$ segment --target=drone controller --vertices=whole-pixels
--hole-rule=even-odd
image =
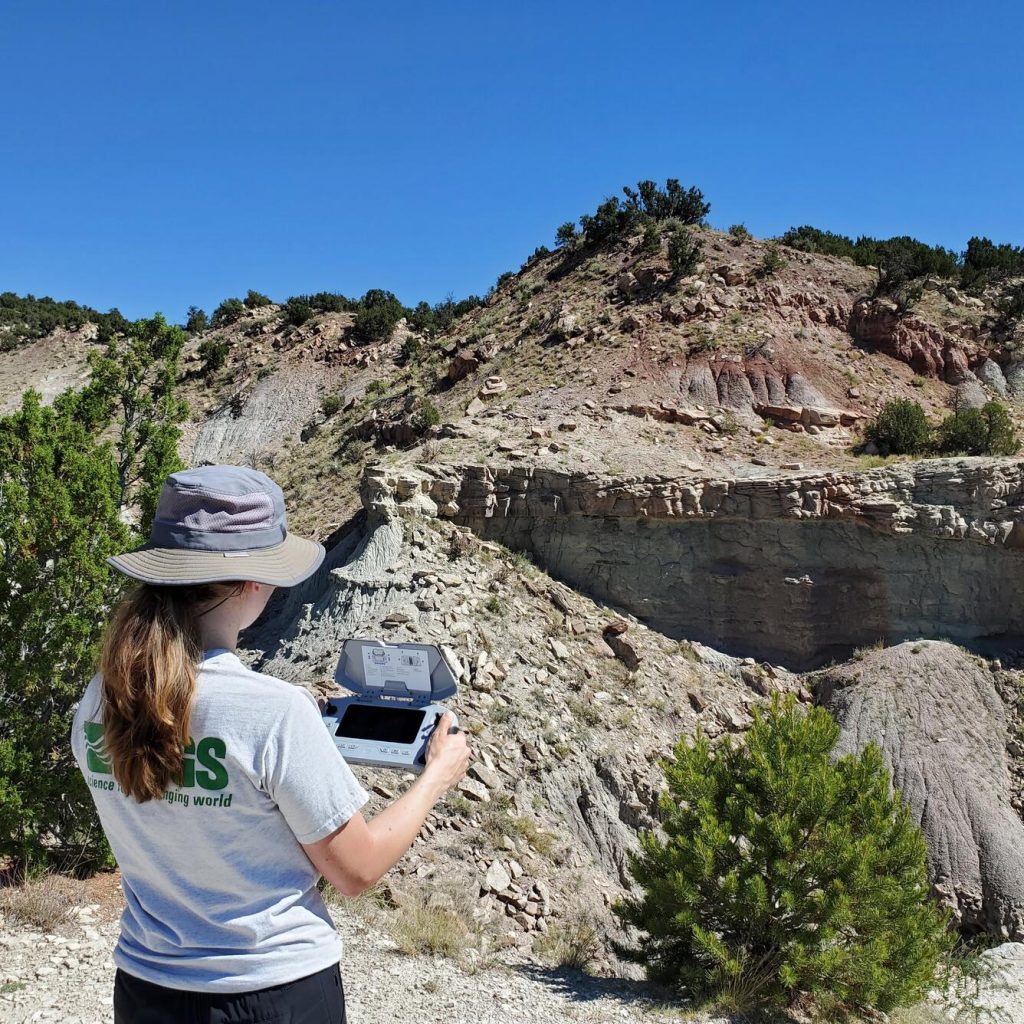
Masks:
[[[335,673],[335,682],[352,692],[352,696],[330,698],[322,713],[322,718],[344,758],[349,762],[420,773],[425,766],[427,744],[442,715],[449,710],[437,702],[455,695],[457,688],[457,677],[437,646],[411,643],[387,644],[371,639],[348,639],[344,643]]]

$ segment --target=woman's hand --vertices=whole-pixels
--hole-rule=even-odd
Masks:
[[[314,866],[345,896],[356,896],[379,880],[409,848],[437,800],[464,776],[470,760],[470,753],[465,732],[448,733],[454,721],[452,713],[445,713],[438,722],[429,742],[426,754],[427,766],[405,793],[368,822],[357,812],[342,826],[329,836],[304,848]]]
[[[449,730],[455,721],[451,712],[445,712],[436,726],[429,742],[426,754],[426,772],[432,775],[435,783],[440,787],[442,793],[458,783],[465,775],[471,755],[465,732],[461,730],[449,734]]]

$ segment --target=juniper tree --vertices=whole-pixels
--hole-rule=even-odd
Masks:
[[[695,272],[697,267],[703,258],[703,244],[700,238],[694,237],[688,228],[678,227],[670,233],[668,245],[668,258],[674,277],[681,277],[689,275]]]
[[[874,421],[866,428],[865,437],[876,445],[883,454],[919,454],[927,450],[931,442],[931,429],[923,407],[915,401],[906,399],[894,399],[885,404]]]
[[[105,847],[91,801],[69,750],[69,730],[73,709],[92,673],[101,629],[121,584],[105,563],[108,556],[128,547],[140,537],[125,521],[130,518],[148,524],[159,488],[168,473],[181,467],[177,457],[178,424],[188,410],[175,396],[181,333],[158,317],[129,326],[128,336],[114,340],[93,362],[91,381],[81,392],[64,392],[47,408],[37,392],[27,391],[18,410],[0,420],[0,665],[0,859],[24,868],[55,860],[67,864],[68,856],[83,863],[103,856]]]
[[[213,327],[217,328],[227,326],[236,322],[244,315],[246,308],[240,299],[234,297],[223,300],[214,311],[210,322]]]
[[[746,1008],[781,1009],[801,993],[815,999],[883,1010],[918,1000],[930,985],[938,958],[949,945],[945,914],[930,900],[923,836],[891,784],[879,749],[871,744],[859,755],[833,758],[840,728],[826,711],[815,707],[803,714],[791,698],[758,712],[742,746],[728,739],[715,751],[704,734],[676,743],[673,759],[662,763],[668,785],[660,800],[662,831],[643,834],[640,852],[630,856],[630,868],[643,894],[620,901],[615,908],[624,923],[641,930],[637,945],[618,945],[620,955],[644,965],[650,977],[705,999],[743,993]]]

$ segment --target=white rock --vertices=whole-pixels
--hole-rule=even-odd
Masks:
[[[486,874],[484,882],[484,888],[488,891],[498,894],[507,890],[513,879],[500,860],[494,860],[489,867]]]

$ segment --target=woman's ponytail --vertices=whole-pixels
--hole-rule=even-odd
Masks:
[[[184,587],[141,584],[119,604],[106,633],[100,659],[105,744],[115,779],[123,791],[140,802],[162,797],[169,786],[182,782],[184,750],[189,741],[190,718],[196,692],[198,669],[203,654],[198,608],[238,588],[235,583]]]

